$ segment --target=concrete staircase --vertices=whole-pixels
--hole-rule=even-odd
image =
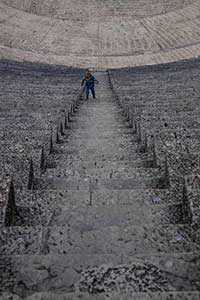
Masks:
[[[128,300],[200,300],[200,247],[194,229],[183,216],[183,206],[179,196],[173,194],[169,187],[164,188],[159,184],[163,174],[163,170],[148,163],[152,158],[152,152],[139,153],[138,138],[116,101],[112,91],[107,73],[100,72],[95,74],[101,84],[97,88],[97,99],[83,100],[73,115],[70,124],[70,129],[64,131],[59,137],[60,141],[48,159],[55,168],[48,168],[40,174],[37,175],[32,192],[23,191],[21,196],[30,201],[52,208],[41,219],[36,213],[35,220],[27,218],[26,225],[18,223],[19,226],[1,227],[0,232],[1,245],[0,270],[1,294],[0,299],[59,300],[69,299]]]

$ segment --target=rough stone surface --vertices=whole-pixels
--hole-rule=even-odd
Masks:
[[[179,293],[175,292],[167,293],[163,292],[151,293],[132,293],[128,294],[116,293],[109,294],[109,293],[97,295],[93,296],[87,293],[78,293],[77,291],[77,293],[61,295],[50,293],[38,293],[32,296],[28,297],[27,296],[27,300],[56,300],[54,299],[63,300],[98,300],[153,300],[199,300],[199,293],[195,292]],[[0,300],[20,300],[23,299],[13,294],[6,293],[1,297],[0,295]]]
[[[99,71],[95,73],[100,83],[97,87],[97,99],[86,99],[78,98],[77,86],[84,70],[2,61],[0,77],[2,82],[1,99],[0,123],[1,157],[1,186],[2,201],[0,237],[0,299],[31,300],[63,299],[132,300],[199,300],[200,283],[199,194],[198,184],[199,168],[199,97],[198,93],[199,69],[199,59],[187,62],[135,69],[114,70],[108,73]],[[19,216],[15,223],[5,227],[3,224],[8,182],[9,177],[13,177],[16,194],[15,202]],[[27,190],[30,156],[34,163],[34,182],[31,190]],[[64,129],[57,140],[57,130],[68,112],[70,113],[69,128]],[[45,168],[40,168],[42,147]],[[53,151],[48,151],[52,135]],[[137,128],[130,122],[132,117],[137,122]],[[77,107],[74,112],[71,108],[75,103]]]

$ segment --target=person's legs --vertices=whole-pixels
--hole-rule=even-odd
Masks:
[[[93,97],[94,100],[96,98],[95,89],[94,87],[91,87],[91,90]]]
[[[86,83],[85,87],[86,99],[89,99],[89,95],[90,89],[88,85]]]

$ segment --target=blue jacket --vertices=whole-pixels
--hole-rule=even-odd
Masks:
[[[85,77],[82,81],[82,85],[84,85],[84,84],[91,88],[93,88],[96,82],[97,84],[98,82],[94,76],[93,75],[89,78],[91,79],[86,79]]]

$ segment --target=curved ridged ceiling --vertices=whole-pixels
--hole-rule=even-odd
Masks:
[[[184,1],[176,0],[172,1],[166,0],[126,0],[122,1],[112,0],[97,1],[93,0],[82,1],[78,0],[73,1],[65,0],[0,0],[0,56],[4,58],[52,63],[84,67],[105,68],[130,66],[150,64],[172,61],[198,56],[200,52],[200,1],[188,0]]]

